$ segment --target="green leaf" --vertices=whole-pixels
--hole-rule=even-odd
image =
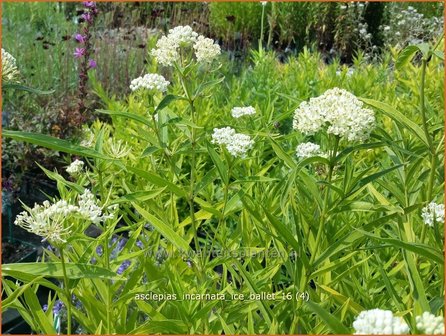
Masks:
[[[226,186],[229,183],[228,168],[227,164],[223,161],[221,160],[219,155],[216,152],[212,146],[208,143],[207,146],[208,152],[217,169],[219,173],[220,177]]]
[[[180,250],[184,252],[188,252],[190,248],[188,243],[180,236],[169,226],[164,223],[164,222],[148,212],[134,202],[131,202],[140,215],[150,222],[160,233]]]
[[[345,334],[343,335],[351,334],[350,330],[343,325],[338,319],[329,312],[322,308],[321,306],[314,302],[310,301],[309,300],[306,304],[309,308],[319,316],[331,330],[334,334]]]
[[[397,70],[401,70],[408,62],[410,62],[416,52],[420,50],[419,49],[418,47],[414,45],[409,45],[400,52],[396,60],[395,65],[395,66]]]
[[[153,173],[136,168],[132,167],[126,167],[126,169],[145,179],[149,182],[160,187],[166,187],[167,189],[175,194],[180,197],[187,197],[187,193],[182,189],[176,185],[172,183]]]
[[[155,110],[155,114],[156,113],[168,106],[172,101],[177,100],[185,100],[185,98],[183,97],[178,96],[169,94],[164,97],[158,105]]]
[[[17,131],[7,130],[3,130],[1,134],[5,137],[14,139],[14,140],[26,142],[54,150],[79,156],[96,158],[108,160],[112,160],[113,159],[92,149],[72,144],[70,141],[63,140],[46,135],[28,132]]]
[[[131,193],[125,195],[113,201],[111,204],[113,204],[125,202],[135,202],[146,201],[150,199],[152,199],[156,197],[163,192],[166,188],[167,187],[162,187],[164,188],[158,188],[153,190],[145,191],[138,191]]]
[[[363,234],[372,238],[402,249],[410,251],[427,258],[432,261],[442,265],[444,264],[444,257],[441,251],[437,251],[431,246],[423,244],[410,242],[412,243],[405,242],[398,239],[392,238],[384,238],[370,233],[362,230],[356,229],[358,231]]]
[[[153,127],[149,119],[139,115],[128,112],[119,112],[107,110],[99,109],[95,111],[102,114],[106,114],[114,116],[122,117],[136,121],[145,125],[149,127]]]
[[[441,60],[444,61],[444,52],[439,50],[436,50],[432,53]]]
[[[27,263],[5,264],[2,265],[2,272],[4,276],[14,276],[14,272],[19,272],[29,274],[37,277],[42,276],[61,279],[63,276],[62,262],[36,262],[34,263]],[[99,266],[85,264],[71,263],[65,263],[67,275],[69,279],[97,278],[122,281],[126,279],[117,275],[117,274]]]
[[[2,89],[13,89],[21,91],[24,91],[37,94],[43,95],[47,95],[51,94],[55,92],[55,90],[45,91],[29,87],[20,84],[12,83],[4,83],[6,84],[2,84]]]
[[[372,99],[360,98],[363,102],[369,105],[381,110],[385,114],[409,130],[429,147],[429,141],[426,137],[426,135],[423,131],[421,127],[393,107],[385,103],[380,102]]]

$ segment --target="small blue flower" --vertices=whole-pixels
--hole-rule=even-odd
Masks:
[[[53,314],[56,315],[60,314],[63,309],[65,308],[64,304],[61,300],[57,300],[55,303],[54,307],[53,308]]]
[[[92,257],[90,261],[90,263],[94,265],[95,264],[97,263],[97,259],[94,257]]]
[[[144,248],[144,243],[143,245],[142,241],[138,240],[136,243],[136,246],[142,249]]]
[[[96,249],[96,252],[99,257],[102,256],[103,252],[103,248],[102,245],[98,245]]]
[[[125,260],[120,266],[117,271],[117,274],[120,275],[131,265],[131,261],[129,260]]]
[[[48,309],[48,305],[46,304],[45,303],[42,307],[42,308],[45,313]]]

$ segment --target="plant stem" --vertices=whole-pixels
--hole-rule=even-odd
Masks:
[[[71,336],[71,314],[72,316],[71,309],[71,293],[69,287],[69,280],[67,276],[66,268],[63,250],[63,246],[59,248],[61,259],[62,266],[64,281],[64,285],[67,298],[67,334]]]
[[[261,29],[259,41],[259,52],[260,54],[263,50],[262,44],[264,32],[264,21],[265,11],[265,7],[262,3],[262,7],[261,24]]]
[[[434,145],[434,141],[433,136],[429,133],[429,129],[427,119],[425,105],[425,83],[427,63],[427,59],[423,58],[422,61],[421,73],[420,94],[420,108],[422,116],[423,127],[429,146],[429,152],[431,157],[430,166],[430,170],[426,194],[426,201],[428,202],[432,201],[432,196],[433,186],[435,181],[436,165],[436,151]],[[421,243],[424,243],[425,238],[426,234],[426,225],[423,224],[420,239]],[[438,45],[438,41],[434,50]]]
[[[335,136],[335,141],[334,148],[331,154],[329,159],[329,163],[327,179],[327,184],[324,199],[323,206],[320,217],[318,230],[315,244],[315,248],[311,256],[310,261],[310,266],[313,262],[317,254],[318,249],[325,226],[325,220],[328,209],[327,205],[329,200],[330,190],[330,184],[332,180],[332,176],[335,163],[334,160],[336,156],[339,143],[339,137]]]

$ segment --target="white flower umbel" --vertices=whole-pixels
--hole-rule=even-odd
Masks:
[[[71,225],[67,224],[66,218],[78,210],[77,206],[69,205],[64,199],[52,204],[48,201],[44,201],[42,205],[34,204],[36,205],[32,208],[25,207],[26,211],[21,212],[16,218],[14,223],[28,231],[44,238],[44,240],[48,240],[52,242],[65,242],[67,237],[70,233],[70,229]]]
[[[89,189],[85,189],[83,194],[79,195],[79,199],[78,203],[79,205],[78,210],[82,217],[86,219],[89,219],[92,223],[97,224],[106,220],[113,217],[113,215],[104,215],[102,212],[102,208],[97,205],[97,201],[95,196],[91,192]]]
[[[176,43],[180,47],[193,45],[192,44],[197,40],[198,34],[195,32],[193,30],[190,26],[186,25],[187,26],[178,26],[174,28],[169,30],[168,38]]]
[[[422,209],[422,215],[421,215],[425,224],[429,226],[433,226],[434,222],[439,223],[444,223],[445,215],[445,209],[444,204],[438,204],[434,202],[432,202]]]
[[[19,72],[16,65],[16,59],[2,48],[2,52],[1,56],[2,62],[2,80],[5,82],[10,81],[8,82],[13,82],[17,81],[19,74]]]
[[[319,145],[310,142],[304,143],[299,144],[296,148],[296,154],[299,158],[303,159],[315,156],[324,156],[326,155],[321,152]]]
[[[107,215],[103,214],[101,207],[97,206],[97,201],[94,195],[86,188],[84,193],[79,196],[78,205],[69,204],[66,200],[62,200],[52,203],[47,200],[42,203],[42,205],[36,204],[33,208],[25,207],[26,211],[21,212],[16,218],[15,224],[34,234],[38,235],[51,242],[58,243],[64,243],[71,233],[71,228],[75,219],[82,219],[97,224],[110,218],[114,218],[112,214]]]
[[[231,111],[231,115],[235,118],[239,118],[246,115],[254,115],[256,112],[255,108],[251,106],[247,106],[249,107],[234,107]]]
[[[158,40],[156,45],[157,49],[152,49],[150,54],[156,58],[157,62],[165,66],[172,66],[174,62],[179,59],[179,54],[178,49],[179,45],[178,42],[173,39],[171,39],[167,36],[163,36]]]
[[[436,317],[436,316],[428,312],[424,312],[421,316],[417,316],[416,319],[416,326],[419,331],[424,333],[425,334],[429,335],[440,334],[445,334],[444,318],[445,317],[441,316]]]
[[[225,127],[223,128],[214,128],[212,136],[212,143],[215,144],[221,145],[225,145],[230,142],[232,138],[236,133],[236,132],[233,128],[229,127]]]
[[[84,164],[84,162],[76,159],[76,160],[71,163],[67,168],[66,171],[72,176],[76,176],[82,171]]]
[[[252,148],[254,142],[249,135],[242,134],[240,133],[236,133],[235,130],[229,127],[228,127],[217,129],[216,127],[212,136],[212,143],[222,145],[224,145],[230,154],[235,157],[239,157],[244,158],[248,150]]]
[[[193,47],[195,50],[195,54],[198,62],[205,62],[209,63],[213,61],[221,52],[220,46],[214,42],[214,40],[205,37],[200,35],[195,43]]]
[[[131,91],[136,91],[140,89],[145,89],[150,91],[154,93],[157,92],[165,92],[170,82],[168,81],[161,75],[150,73],[132,80],[130,86]]]
[[[123,158],[127,156],[131,153],[132,149],[128,146],[126,142],[124,142],[120,139],[116,140],[112,138],[109,138],[104,147],[104,149],[108,155],[109,155],[113,158],[118,159]]]
[[[307,135],[313,134],[326,128],[327,133],[336,135],[349,141],[363,141],[367,139],[375,125],[375,119],[373,111],[369,109],[363,108],[363,103],[357,99],[354,95],[342,89],[334,88],[327,91],[321,96],[302,102],[295,111],[293,123],[293,128]]]
[[[373,309],[371,310],[363,311],[358,315],[353,323],[353,327],[355,330],[354,334],[361,335],[376,335],[385,334],[389,335],[406,334],[410,331],[408,326],[401,317],[395,317],[391,311],[378,309]]]

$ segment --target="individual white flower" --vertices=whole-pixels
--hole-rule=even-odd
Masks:
[[[178,26],[174,28],[169,30],[168,38],[179,46],[188,46],[192,44],[197,40],[198,34],[195,32],[193,30],[190,26],[186,25],[187,26]]]
[[[16,65],[16,59],[2,48],[2,52],[1,56],[2,62],[2,80],[5,82],[10,81],[8,82],[13,82],[17,81],[17,77],[19,76],[19,72]]]
[[[226,127],[218,129],[216,127],[212,136],[212,143],[220,145],[224,145],[230,154],[235,157],[245,157],[248,150],[252,148],[254,141],[248,135],[237,133],[230,127]]]
[[[262,6],[266,6],[268,2],[266,1],[260,1],[260,2]]]
[[[233,128],[229,127],[225,127],[223,128],[214,128],[212,136],[212,141],[211,141],[213,144],[224,145],[231,141],[232,137],[236,134],[236,132]]]
[[[149,90],[153,92],[157,91],[161,92],[165,92],[170,82],[168,81],[161,75],[150,73],[132,80],[130,86],[130,90],[135,91],[141,89]]]
[[[406,334],[410,331],[408,326],[401,317],[395,317],[391,311],[378,309],[373,309],[371,310],[363,311],[358,315],[353,323],[353,327],[355,330],[354,334],[361,335],[376,335],[385,334],[389,335]]]
[[[303,143],[299,144],[296,148],[296,156],[303,159],[316,156],[325,156],[321,151],[319,145],[311,142],[306,142],[308,143]]]
[[[434,222],[439,223],[444,223],[445,215],[445,208],[444,204],[437,204],[434,202],[432,202],[422,209],[422,213],[421,215],[425,224],[432,227],[434,224]]]
[[[340,9],[344,10],[348,8],[346,7],[348,6],[342,5],[341,4]]]
[[[193,47],[195,50],[195,55],[197,59],[198,62],[210,62],[216,58],[221,52],[220,46],[218,44],[214,43],[214,40],[205,37],[201,35],[200,35],[195,43]]]
[[[386,26],[388,25],[384,26],[384,31],[390,31],[391,27],[390,29],[390,26]]]
[[[325,128],[328,134],[333,134],[351,141],[363,141],[367,139],[375,124],[375,118],[372,110],[363,108],[363,103],[357,99],[354,95],[345,90],[337,88],[334,88],[327,91],[322,95],[303,102],[299,106],[295,111],[293,122],[293,128],[305,134],[311,135]]]
[[[234,107],[231,111],[231,115],[235,118],[239,118],[246,115],[254,115],[256,112],[255,108],[251,106],[247,106],[249,107]]]
[[[82,170],[84,165],[84,162],[76,159],[76,160],[71,163],[67,168],[66,170],[71,176],[75,176],[79,174]]]
[[[156,58],[157,62],[165,66],[172,66],[174,62],[179,59],[179,54],[178,49],[179,45],[178,42],[166,36],[163,36],[158,40],[156,45],[157,49],[152,49],[150,54]]]
[[[441,334],[445,334],[444,317],[440,316],[436,317],[436,316],[428,312],[424,312],[421,316],[416,316],[416,326],[419,331],[424,333],[428,335]]]

